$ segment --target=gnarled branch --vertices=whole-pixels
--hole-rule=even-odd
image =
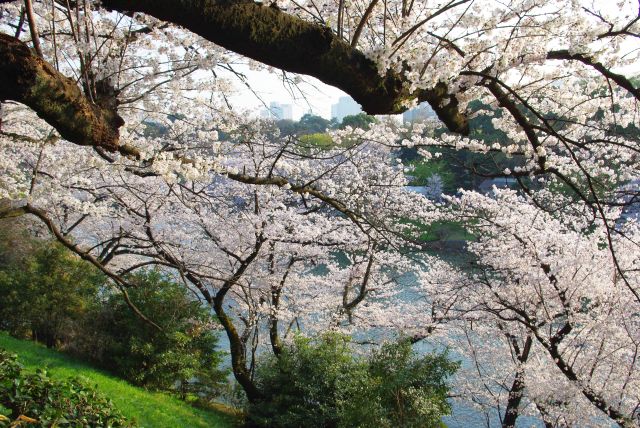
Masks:
[[[119,127],[124,123],[114,109],[91,103],[74,81],[61,74],[47,62],[32,52],[27,45],[16,38],[5,34],[0,34],[0,82],[0,101],[11,100],[25,104],[37,113],[43,119],[57,130],[63,138],[76,144],[98,147],[112,152],[119,151],[127,150],[119,145]]]
[[[368,114],[396,114],[407,110],[403,102],[416,98],[420,101],[427,101],[451,131],[468,134],[468,124],[466,116],[458,110],[458,104],[454,96],[448,93],[447,84],[441,83],[431,90],[410,91],[403,76],[390,70],[382,77],[375,63],[354,47],[334,34],[329,28],[308,22],[272,7],[263,6],[252,1],[235,0],[102,0],[103,7],[122,12],[141,12],[179,25],[225,48],[266,64],[288,71],[315,77],[350,94]]]

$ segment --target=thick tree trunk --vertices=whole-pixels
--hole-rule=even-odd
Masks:
[[[213,308],[229,339],[233,373],[236,379],[245,392],[249,401],[254,402],[263,398],[263,395],[252,380],[250,371],[247,368],[246,347],[231,318],[224,309],[224,301],[227,294],[230,290],[244,274],[247,269],[257,256],[264,241],[263,237],[259,237],[252,253],[242,261],[232,277],[225,281],[223,285],[218,291],[213,299]]]
[[[231,319],[223,309],[224,295],[218,294],[214,300],[213,308],[228,337],[230,344],[230,351],[232,363],[232,369],[234,376],[245,392],[250,403],[262,399],[262,395],[252,380],[249,372],[247,369],[247,364],[245,352],[245,347]]]
[[[35,111],[38,115],[57,130],[63,138],[76,144],[99,147],[109,151],[120,151],[118,129],[124,122],[117,114],[114,108],[107,108],[91,103],[84,95],[76,83],[58,72],[48,63],[33,53],[26,44],[11,36],[0,33],[0,101],[11,100],[25,104]]]
[[[404,77],[390,70],[382,77],[375,63],[358,50],[334,34],[330,28],[311,23],[285,13],[274,7],[263,6],[252,1],[232,0],[103,0],[102,5],[110,9],[125,12],[142,12],[163,20],[178,24],[212,42],[260,62],[288,71],[313,76],[328,84],[339,88],[351,95],[370,114],[395,114],[405,111],[404,101],[416,98],[420,101],[427,101],[451,131],[466,134],[468,130],[467,118],[458,109],[458,103],[455,97],[449,94],[447,84],[441,83],[432,89],[409,92]]]

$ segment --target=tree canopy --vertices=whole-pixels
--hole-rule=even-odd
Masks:
[[[404,0],[277,0],[268,4],[245,0],[104,0],[100,1],[0,0],[0,216],[32,215],[44,224],[56,239],[123,289],[134,287],[131,274],[150,267],[170,272],[215,312],[229,340],[234,375],[252,402],[263,397],[253,372],[260,351],[279,355],[297,330],[309,334],[332,330],[378,337],[398,333],[450,347],[472,363],[455,375],[454,389],[488,414],[498,414],[503,426],[513,426],[520,415],[530,415],[550,426],[617,424],[636,427],[640,419],[640,374],[637,363],[640,325],[639,130],[637,73],[640,14],[638,2],[495,0],[408,1]],[[421,102],[429,102],[441,124],[420,123],[409,127],[382,120],[366,129],[351,127],[329,131],[333,147],[316,147],[230,106],[228,98],[235,83],[251,85],[237,63],[279,74],[294,87],[305,74],[344,90],[370,114],[398,114]],[[510,180],[518,189],[494,189],[485,194],[467,188],[433,201],[405,187],[411,179],[401,153],[413,148],[424,163],[463,160],[455,166],[481,178]],[[473,239],[463,244],[463,258],[427,252],[418,235],[448,222],[462,225]],[[163,132],[146,132],[149,122]]]

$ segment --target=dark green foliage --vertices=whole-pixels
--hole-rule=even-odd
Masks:
[[[17,362],[16,355],[0,349],[0,427],[13,426],[11,421],[20,420],[26,422],[33,419],[28,425],[46,427],[56,426],[91,427],[129,427],[135,425],[130,422],[113,406],[112,402],[92,388],[85,385],[78,379],[69,379],[65,381],[52,380],[44,369],[38,369],[35,374],[24,373],[22,366]]]
[[[100,301],[85,324],[85,333],[75,346],[75,351],[90,358],[106,368],[138,385],[159,389],[169,390],[176,389],[184,397],[188,393],[212,395],[226,378],[226,374],[218,368],[222,358],[222,353],[216,350],[218,336],[213,329],[217,323],[208,310],[190,296],[186,288],[166,278],[158,270],[136,273],[128,279],[138,287],[128,290],[131,301],[148,317],[163,328],[162,332],[155,329],[135,315],[119,294],[109,294]]]
[[[375,117],[368,115],[365,113],[361,113],[356,115],[348,115],[344,117],[340,125],[340,128],[343,129],[349,126],[352,128],[358,128],[368,130],[371,124],[375,123],[376,121]]]
[[[442,425],[439,419],[450,412],[450,407],[446,400],[449,390],[446,380],[457,370],[458,364],[448,360],[447,354],[431,354],[419,356],[413,351],[410,341],[404,340],[394,343],[388,343],[372,355],[368,362],[369,384],[363,386],[363,393],[358,400],[347,402],[351,405],[347,413],[350,417],[345,426],[433,427]]]
[[[323,133],[331,126],[331,122],[319,116],[308,113],[302,116],[300,120],[296,122],[288,119],[284,119],[276,121],[275,124],[279,130],[281,136],[285,136],[298,135],[298,136],[319,133]]]
[[[479,139],[488,143],[509,141],[509,139],[503,131],[496,129],[493,125],[492,120],[494,117],[501,118],[503,113],[501,109],[497,109],[478,100],[470,101],[468,108],[470,112],[474,117],[469,120],[470,128],[472,131],[469,138]]]
[[[358,358],[353,355],[346,337],[338,335],[326,335],[315,341],[298,336],[279,358],[271,357],[262,362],[257,373],[257,382],[267,399],[251,405],[248,414],[248,425],[260,427],[441,427],[440,417],[450,412],[446,399],[448,388],[445,380],[457,370],[457,364],[448,360],[446,354],[417,357],[408,341],[387,344],[368,358]]]
[[[352,356],[345,339],[339,336],[325,336],[316,343],[302,337],[296,337],[293,345],[285,350],[279,358],[272,357],[265,360],[259,368],[257,376],[257,383],[262,392],[268,399],[250,406],[248,419],[252,425],[266,427],[297,427],[306,426],[329,427],[338,426],[340,404],[345,397],[345,389],[350,383],[350,377],[355,377],[354,371],[363,369]]]
[[[319,116],[311,114],[306,114],[301,117],[298,123],[297,130],[298,135],[301,135],[317,133],[324,133],[329,126],[330,123],[331,122]]]
[[[6,225],[0,231],[0,318],[0,330],[5,330],[18,337],[29,337],[52,347],[70,340],[77,334],[76,323],[85,316],[104,280],[98,271],[55,242],[33,239],[26,234],[15,231]]]
[[[295,135],[298,129],[297,127],[298,123],[292,120],[288,119],[282,119],[275,122],[278,128],[281,136],[288,136]]]
[[[508,156],[500,151],[494,150],[487,153],[477,153],[467,150],[459,150],[448,147],[430,147],[425,149],[433,154],[439,153],[439,157],[424,161],[415,147],[403,147],[399,152],[399,157],[408,165],[413,165],[417,170],[408,174],[414,178],[412,185],[424,185],[428,177],[436,172],[443,180],[444,194],[453,194],[460,188],[478,190],[481,183],[489,177],[502,175],[505,168],[513,170],[515,166],[522,166],[523,158],[519,155]],[[469,122],[471,131],[470,138],[476,139],[491,145],[495,143],[501,146],[509,144],[509,140],[504,132],[495,128],[492,122],[494,117],[501,117],[502,111],[476,100],[469,103],[469,111],[474,116]],[[442,126],[433,130],[429,130],[430,136],[438,138],[448,131]]]
[[[295,135],[302,136],[312,134],[323,134],[328,129],[334,129],[338,128],[343,129],[348,126],[354,128],[369,129],[370,125],[376,122],[376,118],[365,113],[361,113],[356,115],[349,115],[344,117],[342,122],[338,122],[336,118],[331,119],[330,121],[323,118],[312,114],[305,114],[298,122],[287,119],[282,119],[275,122],[281,136],[290,136]]]
[[[458,188],[455,176],[448,164],[444,161],[428,160],[430,161],[416,161],[411,163],[412,170],[407,173],[412,179],[409,185],[416,186],[425,186],[429,184],[429,179],[435,175],[439,176],[442,181],[443,188],[443,192],[447,194],[454,194]]]

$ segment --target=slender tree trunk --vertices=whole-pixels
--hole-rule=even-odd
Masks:
[[[511,388],[509,392],[509,396],[507,406],[503,420],[502,427],[505,428],[514,428],[517,420],[520,404],[522,400],[523,391],[525,386],[525,382],[524,378],[525,374],[524,369],[522,365],[527,361],[533,341],[531,336],[527,336],[522,352],[518,357],[519,362],[519,366],[517,370],[516,375]]]
[[[249,372],[246,366],[246,362],[245,347],[230,317],[226,313],[223,308],[223,299],[214,299],[214,310],[228,337],[230,344],[230,351],[234,376],[245,392],[250,403],[254,402],[263,397],[252,380]]]

